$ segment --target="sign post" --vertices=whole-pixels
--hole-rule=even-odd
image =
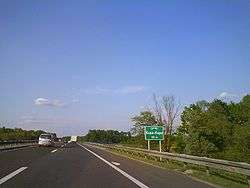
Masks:
[[[161,152],[162,151],[161,146],[161,139],[159,142],[159,151]]]
[[[150,140],[158,140],[159,142],[159,149],[160,153],[162,151],[161,146],[161,141],[164,140],[164,127],[162,126],[145,126],[144,129],[145,140],[149,141],[148,142],[148,150],[150,150]]]

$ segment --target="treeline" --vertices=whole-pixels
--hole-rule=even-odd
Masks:
[[[131,136],[130,132],[121,132],[114,130],[89,130],[89,131],[84,137],[80,138],[78,138],[78,140],[81,139],[84,141],[91,142],[104,143],[108,144],[115,143],[127,142],[131,137]]]
[[[185,108],[181,115],[181,124],[175,135],[175,139],[171,144],[173,151],[201,156],[213,157],[231,160],[250,162],[250,95],[246,95],[239,103],[230,102],[232,103],[226,103],[220,100],[215,100],[212,102],[200,101]]]
[[[88,134],[82,138],[83,140],[91,142],[108,143],[121,143],[136,147],[147,148],[147,143],[144,139],[143,127],[146,125],[153,125],[164,126],[165,130],[165,138],[163,142],[163,150],[170,152],[180,153],[224,159],[236,161],[241,161],[250,163],[250,95],[246,95],[240,102],[226,102],[217,99],[211,102],[203,101],[199,101],[184,108],[179,117],[181,121],[176,130],[173,126],[176,112],[172,110],[175,109],[174,101],[172,97],[168,98],[163,98],[165,113],[160,107],[158,101],[157,101],[155,110],[150,110],[139,112],[141,113],[132,118],[133,123],[133,127],[129,133],[110,130],[90,130]],[[155,141],[151,141],[151,148],[157,149],[158,143]],[[162,117],[167,117],[165,121]]]
[[[64,141],[66,142],[70,141],[71,137],[72,136],[65,136],[61,138],[63,142]]]
[[[199,101],[184,108],[180,116],[181,122],[177,129],[172,133],[165,129],[170,127],[162,121],[160,123],[157,119],[157,114],[153,111],[145,111],[141,113],[133,118],[134,126],[133,130],[137,133],[137,142],[134,142],[137,146],[139,139],[142,146],[146,148],[146,144],[143,138],[143,133],[141,128],[145,125],[152,125],[153,121],[156,124],[164,126],[166,133],[164,143],[163,143],[165,151],[180,153],[224,159],[236,161],[244,161],[250,163],[250,95],[246,95],[239,103],[233,102],[227,103],[217,99],[211,102],[203,101]]]
[[[20,128],[10,128],[0,127],[0,141],[18,140],[31,140],[38,139],[40,135],[40,134],[45,133],[44,131],[40,130],[34,131],[36,130],[24,130]]]

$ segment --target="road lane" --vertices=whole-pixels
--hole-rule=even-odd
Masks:
[[[105,163],[111,167],[115,170],[117,171],[125,177],[132,181],[133,182],[138,186],[141,188],[150,188],[138,180],[134,178],[134,177],[130,175],[126,172],[117,167],[113,164],[108,161],[92,151],[84,146],[80,144],[77,144],[95,156],[99,159],[103,161]]]
[[[115,155],[102,149],[98,149],[87,145],[83,145],[86,147],[99,155],[109,161],[115,161],[115,162],[120,164],[119,168],[125,171],[137,179],[138,179],[150,187],[157,188],[179,188],[177,187],[184,188],[182,187],[189,188],[212,188],[212,186],[202,182],[198,181],[195,180],[183,174],[176,172],[172,170],[168,170],[156,167],[134,160],[129,159],[121,156]]]
[[[80,187],[95,188],[111,188],[116,187],[123,188],[132,188],[139,187],[134,183],[115,169],[118,168],[130,175],[132,177],[148,187],[156,188],[160,187],[164,188],[179,187],[191,188],[192,187],[210,188],[212,187],[179,173],[155,167],[133,160],[128,159],[124,157],[115,155],[103,150],[84,145],[89,150],[90,150],[108,162],[106,163],[95,155],[75,143],[70,143],[62,148],[57,148],[56,152],[51,153],[56,149],[54,148],[34,148],[32,153],[29,148],[28,150],[20,151],[14,154],[20,157],[29,154],[33,156],[31,160],[27,163],[27,169],[18,174],[9,179],[0,186],[4,188],[10,188],[15,187],[19,188],[33,187],[37,188],[44,187],[76,188]],[[21,166],[16,166],[10,173],[21,167]],[[4,159],[6,163],[10,164],[9,159]],[[0,153],[0,162],[3,157]],[[9,153],[11,158],[11,155],[13,159],[13,154]],[[39,156],[36,154],[44,154]],[[108,163],[112,164],[111,166],[107,164]],[[5,157],[9,158],[6,154]],[[20,165],[21,163],[16,164]]]
[[[22,167],[9,174],[5,176],[0,179],[0,185],[12,178],[26,169],[28,168],[26,167]]]
[[[27,187],[63,187],[70,187],[74,188],[87,187],[104,187],[110,188],[114,187],[125,188],[129,187],[133,188],[137,187],[136,185],[118,172],[90,153],[74,143],[70,143],[64,147],[57,150],[57,152],[51,153],[33,162],[28,165],[28,169],[1,185],[5,188],[18,187],[18,188]]]
[[[46,155],[50,153],[51,149],[52,150],[56,148],[49,147],[45,147],[31,146],[33,147],[28,147],[12,150],[4,151],[0,152],[0,178],[1,178],[11,173],[18,168],[29,165],[32,161],[36,161],[37,159],[41,158]]]

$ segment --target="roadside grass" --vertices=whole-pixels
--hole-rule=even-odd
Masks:
[[[145,154],[128,151],[127,151],[120,149],[109,149],[105,148],[105,150],[117,155],[126,157],[135,160],[141,161],[148,164],[165,169],[168,169],[183,173],[193,178],[203,182],[206,182],[211,185],[216,187],[235,188],[249,188],[247,177],[243,175],[235,173],[231,173],[224,171],[210,168],[208,174],[208,169],[205,167],[197,165],[189,164],[177,161],[162,159],[161,161],[159,157],[148,156],[150,155]],[[192,170],[192,173],[184,173],[187,172],[187,170]]]

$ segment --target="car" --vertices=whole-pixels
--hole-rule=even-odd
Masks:
[[[54,146],[55,142],[54,144],[54,138],[52,134],[41,134],[39,137],[38,145],[41,146]]]

